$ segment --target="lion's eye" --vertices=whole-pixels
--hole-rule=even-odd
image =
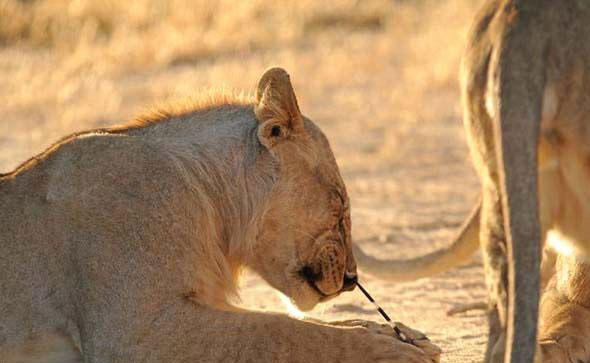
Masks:
[[[281,131],[282,131],[280,126],[278,125],[274,125],[271,129],[271,136],[273,137],[277,137],[281,136]]]

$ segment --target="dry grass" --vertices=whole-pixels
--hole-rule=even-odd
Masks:
[[[199,88],[225,83],[237,87],[251,87],[264,66],[282,64],[294,72],[300,64],[303,71],[315,63],[324,68],[321,74],[311,71],[304,82],[314,84],[313,89],[325,89],[336,85],[367,86],[367,93],[363,95],[349,93],[338,100],[360,111],[362,106],[380,108],[358,112],[355,117],[387,113],[395,110],[396,118],[411,120],[441,117],[438,107],[421,105],[432,92],[445,91],[450,96],[442,102],[443,116],[456,101],[456,73],[465,30],[474,6],[471,2],[460,4],[450,1],[391,2],[383,0],[318,2],[310,0],[291,1],[157,0],[130,1],[0,0],[0,40],[4,45],[0,50],[0,92],[5,119],[26,122],[32,141],[93,124],[115,121],[132,116],[140,106],[172,96],[191,94]],[[181,79],[162,76],[162,71],[191,71],[195,71],[190,78]],[[158,83],[142,84],[141,80],[159,75],[166,79]],[[378,83],[368,81],[380,74]],[[0,158],[0,169],[8,162]],[[335,97],[322,92],[321,97]],[[303,77],[294,77],[303,83]]]
[[[366,28],[381,28],[389,15],[390,5],[388,1],[380,0],[362,1],[331,1],[321,2],[309,0],[297,1],[280,0],[276,1],[255,0],[247,1],[217,0],[145,0],[141,1],[45,0],[28,1],[2,0],[0,4],[0,42],[7,44],[18,44],[58,49],[63,55],[80,57],[85,61],[95,60],[97,55],[123,68],[133,68],[192,61],[204,58],[214,58],[222,54],[266,48],[301,41],[308,33],[331,27],[359,29]]]
[[[224,85],[248,91],[267,66],[280,65],[290,71],[302,110],[322,127],[330,139],[352,199],[354,236],[369,251],[395,257],[415,255],[445,245],[469,210],[479,187],[471,167],[462,131],[457,78],[459,61],[467,30],[477,5],[474,0],[345,0],[341,1],[283,0],[221,1],[157,0],[120,1],[108,0],[0,0],[0,172],[9,170],[62,135],[85,128],[117,124],[138,114],[143,108],[166,99],[191,95],[200,89]],[[484,297],[483,280],[478,262],[440,277],[407,284],[393,284],[365,278],[367,286],[391,315],[430,334],[447,352],[444,362],[480,361],[485,335],[483,314],[473,313],[461,318],[447,318],[444,312],[458,302],[470,302]],[[357,294],[346,294],[315,315],[330,320],[355,317],[379,319]],[[245,286],[245,305],[278,310],[278,300],[256,280],[248,279]]]

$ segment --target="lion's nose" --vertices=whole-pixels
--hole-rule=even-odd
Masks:
[[[345,272],[343,281],[343,285],[341,291],[353,291],[356,286],[357,279],[357,275],[358,274],[354,273]]]

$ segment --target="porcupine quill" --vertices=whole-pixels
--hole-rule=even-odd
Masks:
[[[412,340],[407,337],[395,324],[384,310],[378,305],[370,294],[363,287],[358,281],[354,281],[361,291],[367,298],[376,308],[383,318],[386,320],[396,333],[400,339],[402,341],[406,343],[412,344]]]

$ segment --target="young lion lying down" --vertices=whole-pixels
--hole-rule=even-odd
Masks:
[[[287,72],[274,68],[262,75],[253,104],[225,97],[178,112],[160,112],[123,127],[81,133],[67,137],[0,179],[0,362],[61,362],[73,360],[89,363],[124,362],[371,362],[437,362],[439,350],[426,340],[417,339],[415,345],[400,342],[389,328],[362,321],[326,324],[294,320],[286,316],[241,310],[228,304],[228,296],[235,294],[239,267],[248,266],[305,310],[354,287],[356,268],[351,249],[349,200],[326,137],[310,120],[301,115]],[[405,334],[418,339],[419,333],[403,327]]]

